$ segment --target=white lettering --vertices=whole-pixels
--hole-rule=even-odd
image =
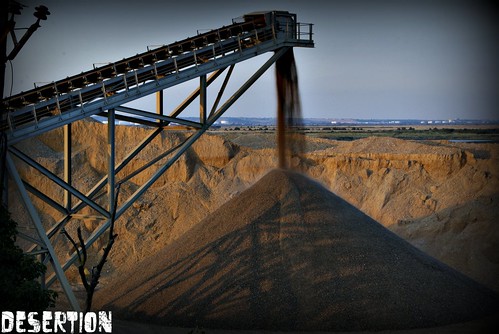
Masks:
[[[99,332],[112,333],[112,313],[110,310],[107,315],[105,311],[99,311]]]
[[[14,316],[13,312],[6,311],[2,311],[2,333],[5,333],[12,332],[12,331],[14,327]]]
[[[85,323],[85,327],[84,327],[86,332],[95,332],[97,327],[97,317],[95,313],[93,312],[89,312],[85,314],[84,323]]]
[[[87,313],[71,311],[66,312],[58,311],[53,312],[49,311],[44,311],[41,315],[36,312],[30,312],[18,311],[16,312],[2,311],[1,326],[1,333],[59,333],[93,333],[97,332],[102,333],[112,333],[112,312],[101,311],[97,312],[87,312]]]
[[[83,331],[83,312],[80,312],[79,315],[79,333],[82,333]]]
[[[22,333],[26,332],[26,329],[22,328],[23,322],[23,320],[26,320],[26,316],[24,311],[17,311],[16,314],[16,332],[18,333]]]
[[[71,333],[75,333],[75,323],[78,319],[78,313],[74,311],[70,311],[68,312],[67,313],[67,319],[71,324],[70,334]]]
[[[29,329],[28,332],[31,333],[39,333],[41,329],[41,325],[39,320],[34,317],[39,314],[36,312],[30,312],[28,315],[28,324],[32,326],[32,329]]]
[[[42,329],[43,333],[52,333],[52,328],[49,327],[51,323],[52,317],[52,312],[48,311],[43,311],[42,322]]]
[[[66,312],[55,312],[54,319],[54,332],[57,333],[59,328],[64,334],[66,332],[65,328],[63,326],[67,321],[67,317],[65,313]]]

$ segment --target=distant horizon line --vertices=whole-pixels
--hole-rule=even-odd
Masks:
[[[344,117],[303,117],[300,119],[319,120],[344,121],[402,121],[406,122],[415,121],[430,121],[461,122],[480,122],[495,123],[499,123],[499,118],[495,119],[475,118],[366,118]],[[256,116],[221,116],[218,120],[225,119],[263,119],[267,120],[278,119],[274,115],[273,117],[267,116],[260,117]],[[198,116],[187,116],[179,118],[186,119],[198,119]],[[93,115],[94,118],[107,118],[102,116]]]
[[[475,118],[477,119],[469,118],[433,118],[435,119],[427,118],[370,118],[338,117],[301,117],[304,119],[316,119],[339,120],[392,120],[415,121],[424,121],[422,120],[431,121],[480,121],[495,122],[499,122],[499,118],[497,119],[487,119]],[[219,119],[225,118],[248,119],[276,119],[276,117],[259,117],[237,116],[223,116]],[[184,118],[197,118],[199,117],[193,116],[192,115]]]
[[[437,125],[441,126],[458,125],[499,125],[499,119],[463,119],[459,118],[453,119],[424,119],[414,118],[410,119],[402,118],[343,118],[321,117],[304,117],[298,122],[305,126],[374,126],[378,125],[383,126],[415,126],[420,125],[433,126]],[[252,125],[256,126],[260,125],[264,126],[268,126],[276,123],[276,117],[257,117],[235,116],[225,116],[215,121],[213,125],[220,126]],[[195,122],[199,121],[199,117],[191,116],[178,118]],[[94,115],[92,118],[100,122],[106,122],[108,118]],[[130,123],[130,121],[123,121],[123,123]],[[172,125],[177,124],[173,120]],[[147,119],[147,117],[138,117]],[[152,115],[151,119],[155,119]]]

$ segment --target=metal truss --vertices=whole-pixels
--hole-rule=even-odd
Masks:
[[[6,121],[0,122],[0,130],[6,132],[9,145],[85,118],[123,105],[129,102],[210,73],[265,53],[272,52],[284,47],[313,47],[311,25],[307,25],[309,32],[302,32],[298,23],[294,23],[294,28],[287,27],[279,29],[273,24],[239,33],[233,32],[226,38],[219,37],[216,42],[196,47],[199,37],[195,37],[112,64],[83,73],[9,98],[2,101],[2,107],[7,110]],[[188,52],[183,52],[183,44],[194,45]],[[220,36],[220,30],[208,33]],[[174,54],[172,50],[177,50]]]
[[[164,46],[40,87],[2,100],[2,119],[0,123],[2,138],[2,159],[5,163],[8,174],[18,191],[22,202],[36,232],[36,236],[20,232],[19,236],[30,244],[26,253],[38,256],[42,262],[53,269],[42,279],[44,286],[50,287],[58,280],[73,310],[81,311],[80,307],[65,273],[77,259],[75,252],[66,259],[58,259],[56,252],[58,239],[64,229],[77,220],[96,220],[102,222],[85,241],[85,247],[89,248],[109,229],[113,213],[116,220],[166,172],[192,145],[207,130],[246,92],[267,69],[291,47],[314,47],[311,24],[296,23],[296,15],[287,12],[275,11],[249,13],[242,21]],[[107,117],[107,174],[94,184],[90,190],[84,193],[75,188],[72,178],[72,123],[96,115]],[[61,140],[64,144],[64,169],[61,177],[21,150],[17,144],[25,140],[62,127],[64,131]],[[126,176],[119,173],[137,159],[138,154],[148,147],[155,138],[168,128],[171,122],[191,128],[190,135],[182,142],[165,150]],[[152,130],[120,161],[116,161],[116,119],[140,124]],[[272,56],[226,100],[221,102],[235,64],[268,52],[273,52]],[[199,85],[184,101],[168,114],[163,111],[163,90],[189,80],[199,80]],[[53,183],[55,188],[63,192],[65,198],[53,198],[22,178],[19,172],[21,166],[31,168]],[[115,207],[116,192],[119,187],[153,166],[158,169],[128,197]],[[47,227],[42,224],[42,220],[33,203],[33,197],[41,200],[59,213],[58,218],[52,226]],[[155,112],[135,109],[124,105],[129,102],[156,93],[157,107]],[[199,122],[180,117],[183,111],[198,98],[199,102]],[[225,76],[211,107],[207,102],[207,88],[225,72]]]
[[[64,124],[64,170],[63,177],[58,176],[11,143],[8,147],[6,158],[8,173],[19,191],[21,199],[38,234],[38,238],[24,234],[19,236],[33,244],[27,252],[40,256],[45,264],[50,264],[53,270],[49,276],[44,278],[44,282],[48,288],[58,280],[73,309],[80,311],[80,307],[64,272],[78,259],[75,253],[63,262],[58,259],[54,248],[55,240],[62,230],[75,219],[82,220],[87,219],[100,220],[104,222],[84,241],[87,249],[107,231],[111,223],[111,213],[116,209],[116,220],[157,181],[172,164],[236,102],[278,58],[282,56],[291,46],[279,48],[236,92],[222,103],[222,98],[232,74],[235,64],[213,71],[209,76],[203,74],[199,75],[199,86],[176,108],[167,115],[164,114],[162,99],[163,91],[156,92],[157,100],[157,112],[145,111],[119,105],[100,111],[98,115],[107,116],[107,175],[103,177],[87,193],[83,193],[74,187],[71,174],[72,162],[72,123]],[[126,176],[120,178],[120,172],[134,160],[158,135],[167,130],[171,122],[192,128],[191,135],[178,145],[166,149],[154,158]],[[148,127],[153,131],[144,138],[120,161],[116,162],[116,143],[115,138],[116,120],[123,120],[141,124]],[[64,202],[60,203],[21,178],[16,165],[22,163],[36,170],[64,192]],[[160,166],[141,186],[115,209],[114,207],[117,186],[123,184],[150,167]],[[38,198],[62,214],[62,218],[49,228],[45,228],[39,215],[32,201],[31,196]],[[208,87],[225,72],[225,76],[215,100],[209,109],[206,98]],[[199,121],[197,122],[180,118],[181,113],[194,101],[199,98]],[[82,209],[90,207],[95,214],[83,214]],[[101,201],[104,197],[106,205],[100,205],[97,200]]]

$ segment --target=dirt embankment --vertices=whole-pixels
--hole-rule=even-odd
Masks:
[[[451,144],[447,142],[416,142],[385,138],[369,138],[350,142],[341,142],[317,139],[307,139],[308,154],[292,162],[341,197],[418,247],[453,267],[492,288],[499,290],[499,257],[499,235],[497,206],[499,190],[499,150],[497,144]],[[117,223],[119,240],[111,254],[110,265],[116,274],[131,269],[144,257],[154,253],[176,240],[228,200],[241,192],[277,165],[277,160],[271,139],[254,134],[227,139],[220,135],[209,134],[204,136],[163,175],[124,215]],[[88,192],[107,170],[106,126],[95,122],[80,122],[73,125],[73,185],[82,192]],[[20,148],[59,176],[63,174],[61,129],[20,144]],[[118,174],[117,179],[123,179],[165,150],[179,144],[190,133],[184,132],[166,132],[153,139],[149,148],[140,153],[135,160]],[[117,162],[121,160],[151,132],[137,127],[117,127]],[[62,202],[64,193],[50,181],[23,166],[19,169],[23,177],[36,188]],[[133,177],[124,186],[120,195],[121,202],[135,192],[141,184],[159,169],[156,165]],[[40,200],[34,200],[47,227],[55,222],[61,215]],[[66,227],[71,233],[79,223],[85,226],[85,232],[88,236],[101,222],[97,220],[75,220]],[[19,202],[12,199],[11,210],[18,221],[25,221]],[[61,259],[67,257],[69,246],[63,238],[59,238],[58,247]],[[96,213],[87,208],[82,213]],[[98,202],[105,206],[103,196]],[[101,249],[98,243],[93,249]],[[18,195],[12,192],[11,199]]]

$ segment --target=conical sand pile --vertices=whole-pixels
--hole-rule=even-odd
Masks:
[[[464,276],[419,251],[320,185],[301,175],[286,171],[275,170],[269,173],[252,187],[230,201],[176,241],[145,261],[128,277],[99,291],[97,298],[98,307],[115,310],[115,317],[155,322],[170,325],[192,327],[285,330],[337,330],[346,331],[421,328],[466,321],[495,313],[498,309],[497,297],[493,293]]]

